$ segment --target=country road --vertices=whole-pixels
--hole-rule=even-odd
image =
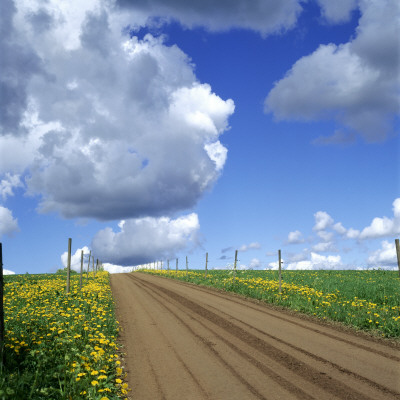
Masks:
[[[221,400],[286,399],[351,400],[400,399],[400,350],[367,338],[310,321],[243,298],[165,278],[140,273],[111,275],[111,285],[116,304],[117,317],[122,328],[121,339],[126,354],[125,361],[130,386],[133,390],[130,395],[133,400],[186,400],[209,399]]]

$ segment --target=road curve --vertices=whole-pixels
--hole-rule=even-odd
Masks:
[[[169,279],[140,273],[111,275],[111,286],[116,304],[117,317],[122,328],[121,339],[126,354],[125,361],[133,400],[195,400],[200,399],[231,400],[274,399],[363,400],[400,399],[400,351],[387,345],[306,320],[239,297]]]

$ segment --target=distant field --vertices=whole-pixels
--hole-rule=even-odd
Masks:
[[[222,289],[267,302],[285,307],[324,319],[336,321],[349,325],[362,330],[370,331],[384,337],[400,337],[400,280],[397,271],[384,271],[380,270],[366,271],[329,271],[325,270],[313,271],[282,271],[282,294],[278,290],[278,271],[237,271],[234,279],[233,271],[221,270],[209,270],[205,279],[204,271],[190,270],[186,276],[186,271],[142,270],[144,272]]]
[[[95,278],[91,272],[89,280],[83,279],[83,289],[79,290],[79,274],[72,275],[70,293],[65,294],[66,274],[20,275],[5,275],[4,311],[5,315],[5,349],[6,367],[0,371],[0,399],[100,399],[104,400],[124,398],[127,391],[127,385],[122,381],[123,375],[118,358],[115,340],[118,333],[118,326],[114,316],[114,306],[107,272],[98,272]]]

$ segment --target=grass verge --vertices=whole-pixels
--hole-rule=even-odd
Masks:
[[[96,399],[107,400],[125,398],[129,389],[124,380],[124,372],[120,364],[116,339],[119,328],[115,316],[108,272],[98,272],[95,278],[92,273],[84,280],[82,289],[79,288],[79,274],[71,275],[70,294],[65,294],[66,276],[62,274],[25,275],[5,276],[4,306],[5,322],[5,365],[0,366],[0,399]]]

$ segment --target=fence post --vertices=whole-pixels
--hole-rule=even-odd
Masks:
[[[3,305],[4,287],[3,268],[2,247],[2,243],[0,243],[0,359],[1,367],[5,365],[4,341],[4,310]]]
[[[205,278],[207,277],[207,273],[208,259],[208,251],[206,254],[205,272]]]
[[[71,259],[71,246],[72,240],[70,237],[68,240],[68,253],[67,270],[67,280],[66,291],[67,295],[69,293],[70,285],[70,277]]]
[[[91,254],[91,250],[90,250],[88,262],[87,273],[87,279],[89,279],[89,272],[90,266]]]
[[[83,266],[83,250],[81,250],[81,260],[80,275],[80,289],[82,289],[82,282]]]
[[[234,269],[234,280],[236,277],[236,272],[237,262],[237,258],[238,250],[235,250],[235,254]]]
[[[279,267],[279,294],[281,294],[281,250],[278,250]]]
[[[399,271],[399,278],[400,276],[400,248],[399,239],[395,239],[395,244],[397,256],[398,267]]]

